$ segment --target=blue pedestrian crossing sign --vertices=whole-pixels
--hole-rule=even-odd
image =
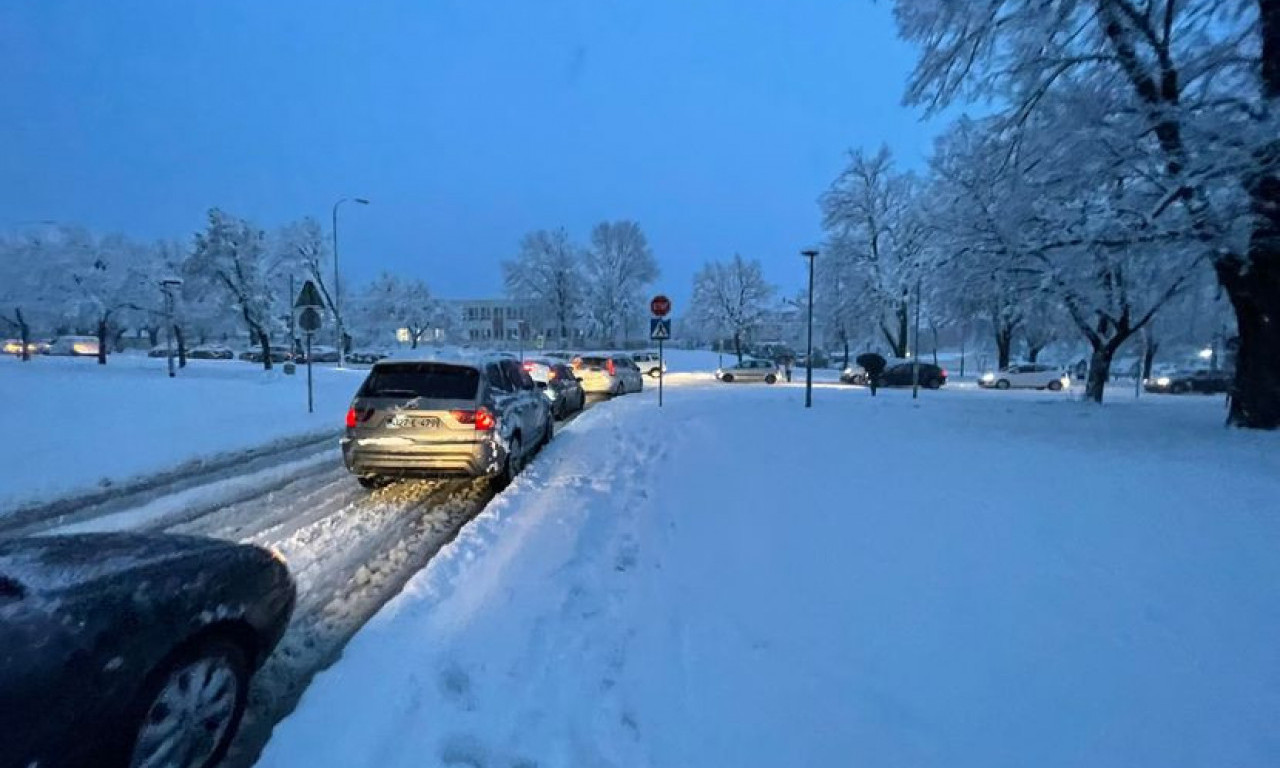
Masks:
[[[671,320],[662,318],[650,318],[650,340],[669,340],[671,337]]]

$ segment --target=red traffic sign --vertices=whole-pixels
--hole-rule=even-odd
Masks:
[[[669,298],[664,295],[657,295],[651,299],[650,305],[651,313],[657,317],[665,317],[671,311],[671,302]]]

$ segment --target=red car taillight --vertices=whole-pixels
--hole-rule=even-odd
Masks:
[[[352,406],[347,413],[345,422],[346,428],[351,429],[355,428],[357,426],[359,419],[357,412]]]
[[[616,367],[615,363],[612,359],[608,359],[606,363],[606,367],[607,373],[611,376],[616,375]]]
[[[534,367],[534,363],[531,361],[525,361],[523,364],[523,369],[528,372],[532,371]]]
[[[941,375],[944,379],[948,377],[948,373],[946,369],[941,369],[940,371]]]
[[[474,424],[476,431],[492,431],[496,426],[496,419],[492,413],[485,407],[475,410],[457,410],[451,411],[451,415],[461,424]]]

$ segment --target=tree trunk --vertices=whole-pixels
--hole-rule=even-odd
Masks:
[[[273,369],[273,362],[271,357],[271,353],[268,334],[259,329],[258,336],[261,350],[263,357],[263,364],[264,370],[269,371]]]
[[[145,329],[149,339],[149,343],[152,348],[158,346],[159,327],[149,327]]]
[[[20,342],[22,346],[21,355],[22,362],[30,362],[31,358],[30,351],[30,328],[20,308],[15,310],[15,316],[18,322],[20,338]]]
[[[1009,367],[1011,356],[1011,350],[1013,338],[1013,329],[1012,325],[1002,326],[997,322],[995,332],[995,337],[997,346],[998,360],[997,370],[1003,370]]]
[[[187,353],[185,339],[182,329],[179,325],[175,324],[172,327],[177,349],[178,364],[180,368],[185,368],[187,361]]]
[[[1224,286],[1235,310],[1239,342],[1234,382],[1231,393],[1228,423],[1237,426],[1259,429],[1280,429],[1280,251],[1273,250],[1270,254],[1255,253],[1251,243],[1251,257],[1247,266],[1238,260],[1218,263],[1217,270],[1220,283]],[[1253,239],[1258,240],[1259,233],[1255,231]]]
[[[1028,343],[1028,362],[1033,363],[1038,362],[1038,357],[1045,345]]]
[[[99,319],[97,326],[97,336],[98,342],[97,361],[99,365],[106,365],[107,361],[107,346],[109,330],[107,318],[104,317]]]
[[[1148,339],[1144,351],[1141,374],[1141,378],[1145,380],[1150,378],[1155,356],[1159,347],[1159,343]]]
[[[907,348],[908,334],[908,320],[909,314],[907,301],[904,299],[899,305],[897,312],[898,326],[898,348],[895,352],[899,358],[906,358],[908,350]]]
[[[848,368],[850,364],[850,353],[848,337],[847,335],[842,338],[843,348],[843,363],[842,368]]]
[[[939,339],[938,328],[931,323],[930,327],[932,332],[933,340],[932,359],[933,365],[938,366],[938,343]]]
[[[733,336],[735,351],[739,366],[743,361],[743,356],[741,340],[741,332],[736,329]]]
[[[1110,343],[1099,347],[1095,347],[1090,362],[1087,378],[1085,397],[1100,405],[1103,401],[1105,386],[1110,378],[1110,369],[1115,349]]]

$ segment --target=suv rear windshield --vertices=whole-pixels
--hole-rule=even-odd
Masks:
[[[424,397],[436,399],[472,399],[476,396],[479,382],[479,371],[474,368],[435,363],[395,363],[375,366],[357,394],[363,397]]]

